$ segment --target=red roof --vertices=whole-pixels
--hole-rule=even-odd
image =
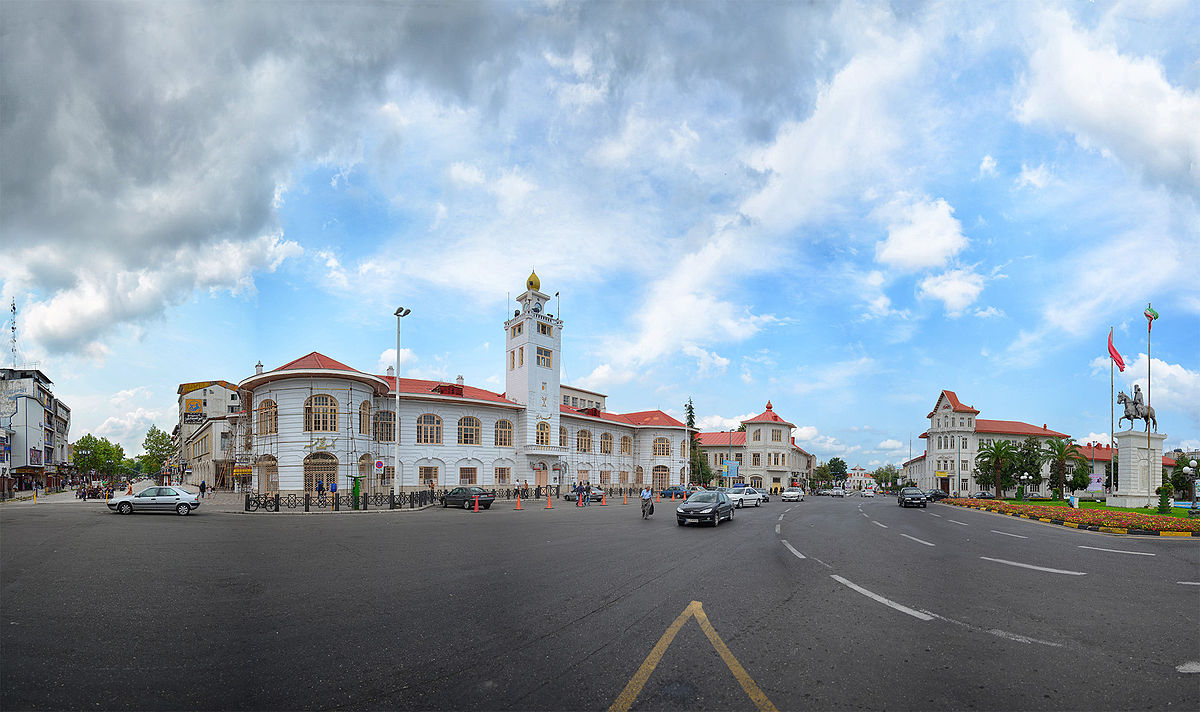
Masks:
[[[984,433],[1033,436],[1060,437],[1069,437],[1068,435],[1049,429],[1044,425],[1040,427],[1018,421],[975,419],[975,433]]]
[[[709,433],[698,433],[697,438],[701,446],[711,447],[737,445],[735,446],[745,446],[746,432],[711,432]]]
[[[762,422],[783,424],[794,427],[794,425],[785,420],[780,417],[773,411],[773,407],[770,401],[768,401],[764,412],[753,418],[741,422],[744,423],[760,423]]]
[[[439,386],[447,386],[456,385],[431,380],[400,378],[399,383],[400,393],[457,397],[451,395],[449,388],[443,388],[444,393],[437,390]],[[462,398],[500,403],[508,405],[520,405],[507,399],[503,395],[475,387],[463,385]],[[392,376],[377,376],[387,383],[391,394],[396,394],[396,378]]]
[[[937,406],[943,396],[949,401],[953,412],[960,412],[978,415],[979,411],[973,407],[967,406],[961,403],[954,392],[949,390],[942,390],[937,403],[935,403],[935,408],[925,417],[929,418],[934,416],[937,411]]]
[[[316,369],[339,370],[357,372],[357,370],[319,353],[314,351],[306,355],[273,370],[276,371],[310,369]]]
[[[1084,458],[1090,461],[1103,462],[1111,462],[1114,451],[1112,447],[1096,444],[1078,444],[1077,448],[1083,454]],[[1162,459],[1164,467],[1174,467],[1176,463],[1175,460],[1163,454]]]
[[[902,467],[916,462],[921,460],[925,458],[924,454],[915,457],[903,463],[902,462]]]
[[[646,411],[622,414],[600,411],[594,408],[584,409],[578,409],[560,404],[560,413],[584,417],[592,417],[628,425],[639,426],[684,427],[684,424],[659,410]]]

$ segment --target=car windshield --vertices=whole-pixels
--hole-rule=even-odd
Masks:
[[[717,497],[716,493],[706,492],[700,492],[694,494],[689,498],[688,502],[709,503],[717,502]]]
[[[917,488],[913,487],[907,487],[902,490],[902,494],[923,494],[921,490]]]

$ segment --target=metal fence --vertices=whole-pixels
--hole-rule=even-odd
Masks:
[[[363,493],[356,496],[351,493],[322,493],[318,494],[308,493],[269,494],[245,493],[245,512],[277,512],[286,510],[319,511],[359,511],[377,509],[413,509],[440,503],[448,489],[429,489],[409,492],[389,493]],[[489,491],[498,499],[512,500],[517,498],[539,500],[546,497],[575,496],[570,490],[564,490],[559,484],[539,487],[495,489]],[[607,491],[609,498],[638,495],[639,490],[635,488],[615,488]]]

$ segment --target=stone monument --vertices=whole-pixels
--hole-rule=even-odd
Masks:
[[[1125,507],[1158,507],[1158,496],[1154,491],[1162,484],[1162,451],[1167,435],[1149,431],[1152,424],[1157,431],[1153,408],[1142,402],[1140,387],[1131,399],[1123,392],[1119,393],[1117,402],[1124,406],[1126,415],[1122,419],[1130,419],[1130,430],[1115,433],[1114,438],[1117,449],[1117,464],[1116,487],[1106,500],[1107,505]],[[1133,430],[1133,420],[1145,420],[1147,430],[1140,432]]]

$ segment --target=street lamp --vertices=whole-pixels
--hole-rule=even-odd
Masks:
[[[397,488],[403,488],[403,483],[401,479],[402,473],[399,465],[398,454],[400,438],[400,426],[401,422],[399,381],[400,377],[401,320],[402,318],[410,314],[411,310],[401,306],[393,313],[397,318],[397,343],[395,361],[395,380],[394,385],[396,394],[395,401],[393,456],[393,493],[397,493]]]
[[[1197,476],[1197,461],[1193,459],[1189,461],[1188,465],[1183,468],[1183,472],[1193,480],[1192,485],[1193,494],[1192,495],[1192,508],[1195,510],[1197,498],[1196,474]]]
[[[1032,479],[1028,472],[1024,472],[1020,478],[1021,481],[1024,487],[1023,494],[1023,500],[1028,500],[1028,484]]]

